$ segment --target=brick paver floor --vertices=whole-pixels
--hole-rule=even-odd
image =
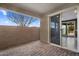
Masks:
[[[0,55],[3,56],[72,56],[79,55],[78,53],[75,53],[64,49],[53,46],[48,44],[42,43],[38,40],[39,41],[36,41],[26,44],[19,46],[11,48],[4,50],[0,51]]]

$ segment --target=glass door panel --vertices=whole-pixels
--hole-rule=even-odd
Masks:
[[[60,14],[56,15],[51,17],[51,43],[52,43],[60,45]]]
[[[76,42],[77,38],[77,31],[76,33],[77,29],[77,19],[72,19],[74,20],[62,21],[62,33],[61,31],[62,37],[62,46],[65,47],[66,47],[70,49],[76,49],[77,45],[77,40]]]

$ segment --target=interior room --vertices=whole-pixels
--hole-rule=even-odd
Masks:
[[[77,55],[75,56],[79,55],[79,25],[78,27],[79,23],[79,4],[75,3],[0,3],[0,56],[70,56]]]

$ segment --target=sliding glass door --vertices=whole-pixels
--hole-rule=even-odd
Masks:
[[[74,19],[70,20],[62,21],[62,26],[61,24],[62,28],[62,46],[70,49],[74,49],[74,51],[77,47],[77,19]]]
[[[70,10],[66,10],[58,14],[54,15],[52,15],[50,19],[51,21],[50,20],[51,24],[50,22],[51,26],[50,24],[51,28],[51,31],[50,34],[51,32],[50,36],[51,34],[50,38],[51,36],[50,42],[57,45],[70,50],[77,50],[77,43],[78,45],[77,41],[78,43],[77,36],[77,28],[78,30],[77,26],[78,28],[77,23],[77,13],[73,12],[77,10],[75,9],[68,9]],[[61,17],[60,18],[60,16],[61,16]]]
[[[53,43],[59,45],[60,45],[60,14],[56,15],[51,17],[51,43]]]

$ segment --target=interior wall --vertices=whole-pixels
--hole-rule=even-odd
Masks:
[[[18,27],[6,26],[0,26],[0,49],[4,49],[10,47],[19,45],[23,44],[37,40],[39,40],[40,39],[39,34],[40,34],[39,29],[40,28],[33,28],[35,27],[27,28],[29,27],[25,28]]]
[[[61,16],[62,20],[61,18],[62,21],[66,20],[70,20],[78,18],[77,17],[76,13],[77,15],[76,11],[77,12],[75,8],[73,9],[72,9],[65,11],[61,13]]]

